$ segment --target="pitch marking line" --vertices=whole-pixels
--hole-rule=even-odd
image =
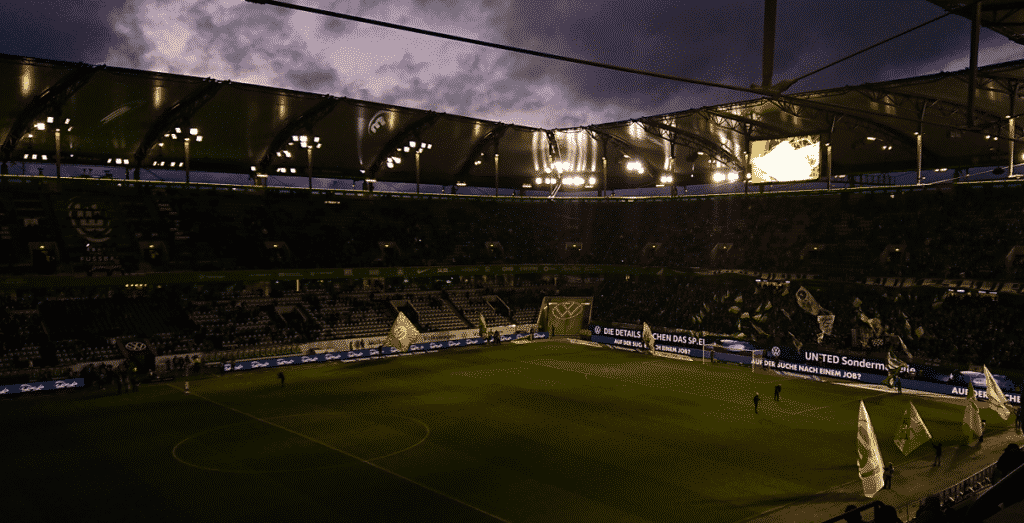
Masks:
[[[560,366],[548,365],[547,362],[574,363],[579,363],[563,360],[551,360],[537,359],[523,362],[564,371],[582,374],[586,376],[593,375],[600,378],[623,382],[641,386],[655,388],[672,391],[677,393],[689,395],[737,405],[748,405],[747,401],[736,400],[723,398],[709,398],[707,394],[678,388],[660,386],[651,384],[634,381],[625,378],[608,376],[600,374],[595,374],[581,370],[575,370]],[[643,367],[654,366],[664,367],[674,370],[680,370],[670,366],[659,365],[648,362],[640,362]],[[804,415],[798,412],[791,411],[787,409],[780,408],[777,410],[785,415]],[[823,407],[829,407],[835,405],[828,405]]]
[[[399,474],[371,461],[364,459],[317,439],[259,417],[218,402],[195,393],[191,393],[190,396],[197,398],[274,427],[285,431],[363,463],[398,478],[427,490],[440,496],[460,504],[499,521],[511,523],[504,519],[488,512],[465,501],[458,499],[417,481]],[[181,390],[168,384],[172,389]]]

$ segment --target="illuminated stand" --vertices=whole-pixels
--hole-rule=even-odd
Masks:
[[[56,175],[57,179],[61,177],[61,135],[62,131],[66,131],[70,132],[72,128],[70,118],[64,118],[61,124],[60,117],[48,116],[44,122],[38,122],[34,124],[33,129],[40,131],[53,130],[55,139],[55,155]],[[25,153],[24,160],[35,160],[40,159],[44,161],[48,160],[47,155],[43,154],[42,155]],[[31,133],[26,136],[31,139],[33,136]]]
[[[173,132],[164,134],[164,138],[169,138],[173,140],[182,140],[184,143],[185,161],[180,165],[185,168],[185,183],[190,184],[190,146],[192,141],[198,142],[202,142],[203,136],[199,134],[199,129],[194,127],[187,129],[187,133],[183,132],[182,128],[176,126]],[[171,162],[170,166],[175,167],[177,162]],[[163,142],[158,145],[163,146]]]
[[[402,158],[397,154],[413,152],[415,156],[415,171],[416,193],[420,194],[420,177],[421,169],[420,156],[423,152],[432,148],[432,144],[429,143],[412,140],[407,145],[396,149],[396,155],[387,157],[385,161],[386,168],[393,169],[402,162]],[[372,182],[368,179],[367,182],[369,184],[375,182],[375,178]]]
[[[300,135],[292,135],[292,142],[288,143],[291,146],[298,144],[300,148],[307,150],[307,175],[310,189],[312,189],[313,167],[313,150],[321,147],[320,137],[316,136]]]

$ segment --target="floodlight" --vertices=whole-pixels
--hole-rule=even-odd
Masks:
[[[730,182],[734,182],[738,180],[738,178],[739,178],[737,173],[731,170],[728,174],[728,179]]]
[[[194,136],[197,136],[199,131],[198,130],[197,128],[190,128],[189,133]]]
[[[713,175],[713,181],[717,183],[721,183],[725,181],[726,178],[724,173],[719,172],[715,172]]]
[[[466,186],[466,182],[460,181],[459,181],[455,184],[459,187],[464,187]]]
[[[204,138],[200,135],[196,136],[196,142],[201,142],[203,139]]]
[[[45,124],[41,122],[40,122],[36,124],[35,128],[38,130],[45,130]]]
[[[64,124],[66,125],[70,124],[70,118],[65,118]]]
[[[534,180],[537,185],[539,185],[543,184],[543,179],[539,177],[538,177]]]
[[[172,139],[177,139],[177,134],[173,133],[170,135]]]
[[[175,133],[179,134],[183,133],[182,132],[180,127],[175,127]]]
[[[42,154],[44,155],[41,155],[41,159],[45,161],[49,160],[48,159],[48,156],[46,154]]]
[[[589,185],[596,185],[596,178],[594,177],[590,177],[588,180]]]
[[[54,118],[51,116],[50,116],[46,118],[46,123],[54,123]]]

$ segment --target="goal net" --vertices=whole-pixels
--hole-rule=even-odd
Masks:
[[[591,306],[593,297],[545,297],[542,302],[537,323],[540,330],[548,332],[553,336],[569,336],[578,337],[584,322],[590,323]]]

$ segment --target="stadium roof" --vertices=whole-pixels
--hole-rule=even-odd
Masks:
[[[949,12],[958,14],[973,21],[974,14],[973,9],[980,4],[980,21],[981,25],[1005,36],[1016,43],[1024,44],[1024,2],[1017,0],[988,0],[981,2],[974,0],[928,0]]]
[[[545,130],[351,99],[181,75],[0,55],[0,160],[21,162],[25,155],[47,154],[50,162],[55,151],[54,127],[71,120],[61,137],[64,163],[117,167],[117,159],[144,170],[184,160],[184,142],[164,137],[178,129],[197,128],[205,140],[190,147],[191,170],[241,173],[306,174],[307,156],[297,145],[289,146],[293,136],[319,136],[321,147],[312,151],[315,177],[411,182],[416,181],[415,152],[404,150],[411,142],[432,144],[420,157],[421,183],[491,187],[497,185],[517,189],[539,177],[554,177],[560,165],[566,174],[602,185],[603,157],[607,158],[607,190],[655,186],[662,175],[673,174],[677,185],[708,183],[713,175],[724,170],[744,171],[747,141],[801,135],[821,135],[823,143],[831,143],[833,174],[915,171],[917,164],[917,135],[921,131],[923,169],[1003,165],[1009,162],[1010,137],[1024,135],[1019,121],[1011,131],[1008,117],[1020,115],[1019,87],[1024,77],[1024,60],[989,66],[979,70],[975,115],[968,115],[968,71],[950,72],[909,79],[776,96],[580,128]],[[49,116],[55,120],[44,132],[34,127]]]

